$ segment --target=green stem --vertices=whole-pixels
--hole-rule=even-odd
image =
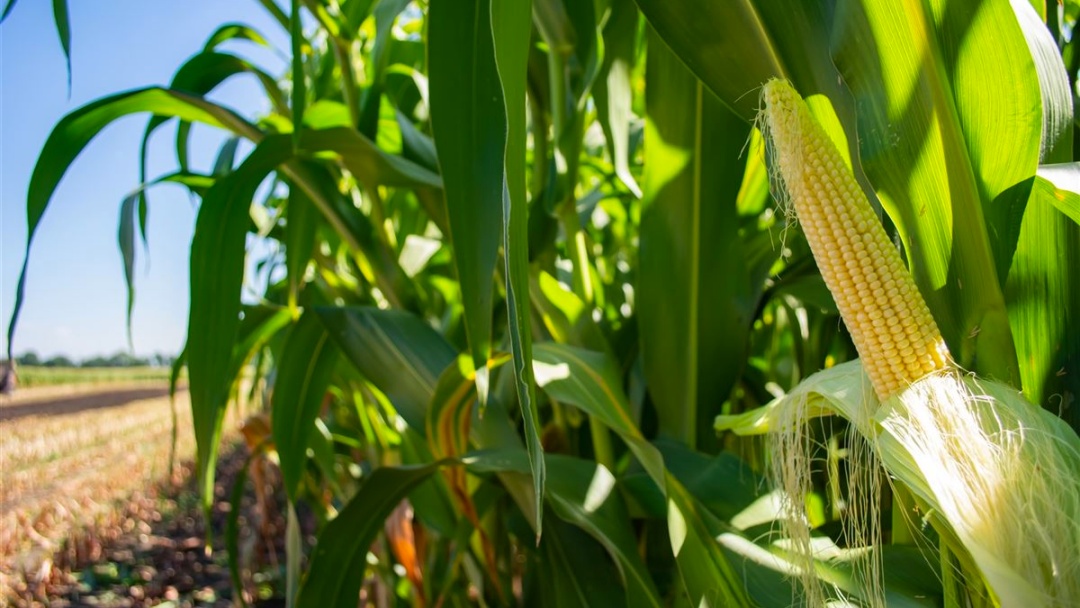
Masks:
[[[355,128],[359,125],[360,117],[360,109],[355,76],[352,63],[351,41],[335,38],[330,43],[342,74],[342,88],[344,102],[349,111],[351,125]]]
[[[614,473],[615,469],[615,462],[613,450],[610,437],[610,431],[596,418],[591,415],[589,421],[594,453],[597,462],[602,465],[610,471]]]

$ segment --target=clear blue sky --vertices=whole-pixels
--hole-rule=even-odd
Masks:
[[[111,0],[71,2],[73,87],[68,98],[65,64],[48,0],[20,0],[0,29],[0,258],[0,313],[3,323],[3,349],[27,236],[25,204],[28,182],[38,155],[53,126],[67,113],[101,96],[154,84],[167,85],[176,69],[205,43],[206,38],[223,22],[244,22],[260,31],[278,47],[288,49],[285,34],[254,0]],[[124,278],[116,237],[120,202],[138,183],[138,146],[148,115],[123,118],[102,132],[75,161],[56,192],[38,230],[31,252],[26,297],[14,342],[17,355],[30,349],[45,357],[63,353],[76,359],[126,350]],[[149,192],[149,259],[140,245],[136,271],[136,301],[133,323],[135,353],[178,353],[183,344],[188,310],[188,250],[197,209],[184,190],[174,186],[161,186]],[[267,107],[252,78],[239,75],[209,96],[251,118]],[[149,169],[150,179],[176,169],[173,145],[175,126],[159,129],[152,141]],[[224,136],[210,129],[196,126],[192,140],[192,166],[207,171]],[[280,57],[246,42],[233,42],[220,48],[250,58],[274,75],[286,68]]]

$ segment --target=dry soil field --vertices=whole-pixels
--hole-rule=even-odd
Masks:
[[[123,516],[124,505],[139,499],[157,483],[168,480],[173,431],[172,414],[167,388],[161,384],[132,383],[85,386],[61,386],[23,389],[0,400],[0,590],[10,602],[13,589],[49,579],[57,556],[80,537],[108,527]],[[190,428],[190,410],[186,391],[179,391],[175,402],[178,421],[176,462],[191,458],[194,449]]]

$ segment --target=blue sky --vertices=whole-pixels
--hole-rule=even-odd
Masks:
[[[104,95],[154,84],[167,85],[176,69],[202,46],[208,36],[223,22],[243,22],[256,28],[281,48],[287,48],[285,34],[254,0],[115,0],[71,2],[73,87],[68,98],[65,63],[52,18],[51,1],[21,0],[0,28],[0,294],[0,312],[4,328],[3,349],[26,239],[25,194],[36,159],[53,126],[67,113]],[[138,146],[148,115],[121,118],[92,141],[68,171],[55,194],[37,232],[31,252],[26,297],[14,342],[16,354],[32,349],[44,357],[62,353],[77,359],[126,349],[124,278],[116,237],[120,202],[138,184]],[[160,186],[149,192],[149,258],[140,247],[136,270],[137,296],[133,320],[135,353],[178,353],[183,344],[188,306],[188,251],[197,208],[184,191],[176,186]],[[251,118],[267,107],[253,81],[239,76],[209,96]],[[152,143],[148,173],[151,178],[176,169],[173,142],[175,126],[159,129]],[[224,136],[207,128],[194,128],[191,162],[196,170],[208,169]],[[281,58],[249,43],[235,41],[220,48],[248,57],[275,75],[286,67]]]

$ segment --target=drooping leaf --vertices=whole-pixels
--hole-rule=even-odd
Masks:
[[[509,337],[513,359],[515,389],[523,421],[534,486],[538,537],[542,531],[542,506],[545,490],[546,474],[532,365],[532,347],[529,308],[528,207],[526,183],[526,84],[531,25],[531,3],[513,5],[497,1],[489,6],[497,73],[500,83],[507,125],[501,203],[502,219],[501,226],[507,313],[509,321]]]
[[[546,454],[545,459],[551,474],[546,495],[547,502],[559,518],[582,529],[600,543],[616,563],[627,591],[626,606],[662,606],[653,582],[637,550],[628,512],[617,486],[617,481],[609,470],[595,462],[557,454]],[[520,448],[478,452],[468,455],[464,460],[470,470],[476,472],[498,472],[515,471],[528,474],[530,470],[527,455]]]
[[[617,368],[608,356],[565,345],[544,343],[534,345],[537,384],[554,399],[577,406],[619,434],[659,488],[664,501],[672,547],[685,586],[693,605],[709,605],[716,600],[718,606],[745,605],[744,589],[730,562],[710,533],[693,498],[678,480],[669,474],[656,447],[646,441],[629,414],[629,404],[621,383]]]
[[[659,453],[643,436],[630,415],[630,408],[624,392],[618,368],[608,355],[571,346],[551,343],[534,344],[534,367],[537,384],[552,398],[575,405],[595,417],[623,438],[645,468],[662,488],[665,475],[663,462]]]
[[[247,137],[258,137],[258,131],[243,119],[224,107],[183,93],[153,87],[121,93],[92,102],[66,115],[54,128],[40,154],[30,181],[27,197],[27,239],[26,254],[16,290],[16,299],[8,329],[8,350],[12,350],[12,340],[24,297],[28,255],[41,219],[59,182],[73,161],[99,132],[117,118],[136,112],[146,112],[175,116],[221,128],[225,128]]]
[[[121,204],[118,233],[118,243],[123,261],[125,282],[127,289],[126,316],[126,325],[129,349],[133,349],[133,342],[131,330],[132,315],[135,296],[134,283],[135,249],[135,228],[137,205],[138,199],[137,195],[130,195],[123,200]]]
[[[227,41],[234,40],[247,40],[261,46],[269,48],[270,44],[260,32],[245,24],[239,23],[225,23],[216,29],[207,40],[204,46],[204,51],[212,51],[219,45]]]
[[[324,307],[315,309],[344,354],[368,380],[387,396],[404,420],[417,432],[424,432],[426,412],[441,373],[454,359],[456,354],[452,346],[437,332],[417,317],[407,312],[372,308],[332,308]]]
[[[56,30],[59,37],[65,58],[67,70],[67,83],[68,93],[70,97],[72,78],[71,55],[71,35],[69,10],[67,0],[53,0],[53,11]],[[13,7],[13,2],[5,10],[5,15]]]
[[[507,133],[506,115],[493,46],[490,0],[467,0],[452,4],[435,3],[430,7],[428,18],[428,53],[432,127],[442,173],[456,269],[463,299],[465,328],[477,375],[477,389],[481,407],[486,402],[488,387],[487,363],[491,352],[491,319],[495,269],[500,241],[504,185],[503,172]],[[471,61],[460,61],[461,56],[471,57]]]
[[[233,76],[248,72],[257,78],[275,110],[282,113],[287,111],[288,106],[275,78],[246,60],[231,54],[208,50],[190,57],[176,72],[170,84],[170,88],[197,96],[205,95]],[[170,120],[171,115],[165,114],[151,117],[143,134],[140,146],[140,181],[145,182],[147,178],[147,164],[150,136],[161,126]],[[176,136],[177,158],[181,171],[187,171],[188,142],[192,123],[182,118]],[[140,229],[144,240],[146,235],[147,197],[143,192],[140,196]]]
[[[432,475],[443,463],[436,462],[420,467],[381,467],[372,472],[356,494],[334,519],[325,526],[319,535],[311,560],[307,576],[301,586],[296,605],[300,608],[355,608],[363,578],[369,547],[383,527],[383,522],[407,493]]]
[[[273,437],[277,449],[284,486],[291,502],[297,501],[307,456],[308,440],[321,407],[329,381],[338,357],[338,349],[317,314],[306,310],[286,338],[277,367],[271,411]]]

